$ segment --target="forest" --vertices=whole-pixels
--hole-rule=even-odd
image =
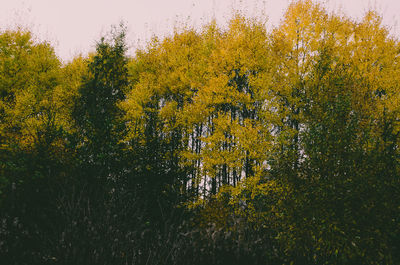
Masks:
[[[400,264],[400,40],[390,34],[378,12],[368,11],[360,21],[337,12],[329,12],[319,3],[310,0],[294,1],[288,8],[280,24],[268,31],[263,20],[234,13],[225,28],[212,21],[200,28],[185,25],[163,38],[155,36],[143,47],[128,55],[125,25],[115,26],[97,42],[95,51],[62,63],[50,42],[40,40],[23,28],[0,30],[0,263],[12,265],[33,264],[122,264],[210,265],[238,264]]]

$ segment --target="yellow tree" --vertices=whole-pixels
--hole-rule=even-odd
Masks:
[[[76,125],[73,116],[73,112],[75,104],[79,97],[79,89],[83,84],[84,78],[88,76],[88,62],[91,58],[88,59],[81,56],[78,56],[71,61],[62,66],[60,70],[60,76],[62,77],[58,85],[54,89],[52,96],[52,98],[56,114],[56,121],[57,125],[63,128],[63,130],[69,133],[76,133]]]
[[[294,2],[289,6],[279,27],[273,30],[271,35],[272,41],[272,55],[275,68],[273,72],[273,90],[278,106],[277,110],[280,117],[280,121],[276,126],[278,144],[277,146],[281,153],[280,158],[285,158],[292,162],[289,170],[297,170],[301,159],[300,132],[304,126],[303,112],[305,107],[305,96],[310,75],[316,60],[320,53],[325,42],[329,42],[329,37],[328,29],[329,17],[326,11],[319,5],[310,0]]]
[[[161,186],[179,181],[185,188],[189,186],[189,181],[193,182],[195,162],[189,162],[182,166],[180,156],[182,151],[188,146],[193,144],[191,133],[187,131],[181,121],[180,117],[185,105],[189,102],[198,89],[201,69],[200,55],[198,47],[201,43],[198,33],[192,29],[188,28],[165,39],[161,42],[154,38],[145,50],[138,51],[135,58],[130,62],[132,89],[128,94],[127,99],[120,105],[125,110],[128,127],[128,134],[127,139],[133,149],[140,150],[141,156],[149,158],[142,165],[147,183]],[[190,168],[191,176],[179,176],[182,167]]]
[[[235,188],[223,188],[217,198],[233,211],[229,213],[224,212],[225,222],[221,222],[216,214],[216,223],[227,225],[229,216],[236,215],[246,218],[247,222],[268,233],[272,233],[271,238],[276,238],[288,260],[301,263],[354,263],[361,260],[368,264],[391,263],[395,250],[391,247],[396,241],[391,233],[398,234],[399,228],[392,218],[399,215],[392,196],[398,197],[399,173],[398,160],[398,84],[398,41],[390,37],[386,28],[382,26],[380,17],[374,12],[368,12],[362,20],[358,22],[334,13],[330,14],[319,5],[311,1],[297,1],[290,6],[281,25],[271,33],[271,46],[270,60],[274,60],[269,75],[259,81],[272,96],[268,98],[276,109],[276,116],[268,119],[273,125],[273,146],[279,155],[270,163],[271,167],[261,178],[246,179]],[[226,124],[219,121],[221,128],[229,128]],[[215,154],[211,153],[207,156],[213,158]]]
[[[130,139],[138,137],[138,133],[143,133],[149,121],[145,122],[145,113],[155,113],[161,124],[158,128],[164,137],[181,151],[174,155],[181,157],[180,165],[191,169],[190,186],[198,193],[201,185],[204,196],[210,190],[215,194],[218,187],[224,184],[236,184],[244,176],[251,176],[265,169],[270,139],[270,105],[269,94],[264,86],[268,80],[270,66],[268,60],[268,41],[264,25],[258,21],[248,20],[238,15],[230,21],[229,28],[225,31],[219,30],[215,23],[208,24],[200,34],[192,30],[186,30],[160,42],[155,39],[146,52],[140,51],[134,60],[133,69],[136,82],[127,100],[122,105],[126,112],[130,125]]]
[[[1,99],[0,103],[1,119],[1,124],[0,131],[3,139],[25,146],[29,146],[34,143],[45,142],[49,143],[53,140],[51,136],[46,134],[47,130],[55,127],[56,115],[52,98],[54,88],[59,84],[60,77],[59,72],[61,64],[49,43],[43,42],[35,42],[29,32],[21,30],[16,31],[6,31],[0,34],[0,40],[1,49],[0,54],[0,73]]]
[[[264,25],[260,21],[248,20],[237,14],[231,21],[226,31],[219,31],[214,38],[215,47],[208,57],[204,86],[198,92],[193,99],[193,103],[188,108],[187,113],[199,113],[195,116],[202,117],[206,130],[200,139],[204,144],[200,154],[203,172],[201,177],[203,181],[203,188],[209,187],[214,195],[219,187],[225,184],[235,185],[242,177],[249,177],[259,173],[265,168],[270,140],[270,130],[269,112],[271,107],[268,103],[268,89],[262,81],[267,79],[270,67],[268,48],[268,40]],[[214,26],[210,24],[210,28],[203,33],[207,39]]]

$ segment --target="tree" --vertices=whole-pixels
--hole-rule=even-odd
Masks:
[[[124,129],[119,121],[121,116],[121,112],[117,105],[119,101],[123,100],[125,96],[125,92],[128,86],[128,76],[125,37],[125,29],[122,27],[119,31],[115,29],[111,34],[109,41],[103,36],[98,44],[97,42],[96,52],[92,58],[88,61],[88,75],[83,77],[82,85],[79,89],[79,96],[73,114],[77,123],[81,140],[80,148],[82,153],[82,159],[84,164],[93,170],[90,174],[97,175],[100,181],[104,181],[109,177],[116,177],[115,175],[120,170],[115,163],[118,161],[117,154],[120,149],[119,138]]]

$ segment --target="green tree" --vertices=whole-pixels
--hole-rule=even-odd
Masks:
[[[123,100],[125,96],[125,92],[128,86],[128,81],[127,58],[125,54],[127,48],[125,41],[125,28],[119,30],[115,29],[111,32],[109,41],[105,36],[97,43],[96,52],[93,57],[88,60],[88,66],[87,75],[83,76],[82,86],[79,89],[79,94],[73,114],[79,129],[78,131],[81,142],[79,147],[82,155],[81,158],[84,165],[93,170],[90,174],[98,175],[100,181],[104,181],[108,177],[119,171],[118,165],[114,163],[118,160],[117,156],[121,150],[119,140],[123,131],[123,123],[120,122],[121,112],[117,105],[119,101]]]

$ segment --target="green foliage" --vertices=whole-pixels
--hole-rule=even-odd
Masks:
[[[88,63],[88,74],[84,78],[83,83],[79,90],[80,97],[77,102],[74,114],[84,140],[92,144],[94,149],[111,148],[109,145],[113,145],[117,143],[116,136],[120,130],[117,120],[120,115],[117,107],[117,103],[124,98],[124,92],[128,85],[127,78],[128,74],[127,67],[127,59],[125,55],[126,48],[125,43],[125,33],[123,29],[121,32],[113,32],[112,40],[108,41],[103,37],[97,45],[95,54]]]

